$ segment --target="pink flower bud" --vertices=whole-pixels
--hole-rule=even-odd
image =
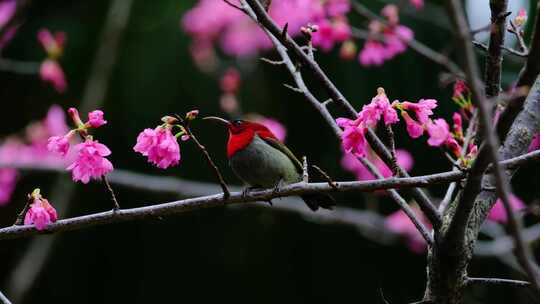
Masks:
[[[104,115],[103,111],[99,110],[94,110],[88,114],[89,119],[88,123],[91,127],[96,128],[106,124],[107,122],[104,118],[103,119]]]
[[[40,76],[43,81],[48,82],[53,85],[53,87],[60,93],[64,93],[67,87],[67,84],[64,73],[57,61],[51,59],[47,59],[41,64],[40,69]]]
[[[464,98],[465,94],[467,94],[469,93],[469,89],[466,83],[462,80],[459,80],[459,79],[455,82],[453,90],[453,98]]]
[[[415,7],[415,9],[419,10],[423,8],[424,4],[424,0],[409,0],[410,4]]]
[[[452,117],[453,121],[453,124],[454,132],[458,138],[462,138],[463,136],[462,117],[459,113],[455,112]]]
[[[57,213],[55,209],[46,199],[40,198],[35,198],[29,209],[26,214],[24,220],[24,225],[30,225],[34,224],[37,230],[45,230],[49,224],[57,221]]]
[[[387,5],[382,9],[381,14],[382,15],[387,18],[390,24],[398,24],[399,22],[399,10],[397,6],[393,4],[388,4],[390,5]]]
[[[84,124],[83,123],[80,117],[78,110],[75,108],[72,107],[67,110],[68,114],[71,118],[76,126],[80,126]]]
[[[406,128],[408,133],[411,138],[417,138],[421,136],[424,132],[424,130],[423,126],[419,123],[412,119],[406,111],[402,111],[401,114],[406,124]]]
[[[526,22],[528,17],[527,15],[527,11],[523,8],[521,8],[518,13],[514,20],[514,24],[518,27],[519,27],[523,26]]]
[[[186,114],[186,118],[187,120],[191,120],[195,119],[198,115],[199,114],[199,110],[192,110],[187,113]]]
[[[357,51],[357,47],[353,40],[346,40],[342,45],[340,49],[340,53],[339,55],[341,59],[346,60],[352,60],[355,58]]]
[[[241,83],[241,78],[240,74],[238,70],[234,68],[229,68],[223,75],[221,79],[220,80],[220,87],[222,91],[228,93],[232,93],[236,92],[239,88]]]

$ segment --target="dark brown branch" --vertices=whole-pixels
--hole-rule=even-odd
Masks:
[[[528,51],[525,52],[516,50],[512,48],[509,47],[503,46],[500,48],[510,54],[520,57],[526,57],[529,55]],[[473,45],[477,48],[487,53],[488,51],[488,46],[478,41],[473,41]]]
[[[224,199],[222,194],[199,197],[144,207],[104,212],[57,221],[49,226],[47,230],[41,232],[36,230],[33,226],[13,226],[0,229],[0,240],[17,238],[44,233],[50,233],[76,230],[94,226],[146,218],[152,218],[213,207],[259,201],[267,201],[275,198],[308,194],[338,192],[369,192],[388,189],[418,187],[459,180],[463,176],[458,172],[449,172],[444,174],[430,175],[407,178],[392,178],[380,180],[347,182],[337,182],[337,189],[326,183],[310,183],[306,184],[302,182],[285,186],[281,190],[269,189],[249,192],[247,195],[240,192],[231,193],[230,198]]]
[[[537,5],[532,36],[529,49],[529,53],[525,65],[520,73],[516,86],[518,88],[523,87],[528,88],[532,86],[537,76],[540,72],[540,1]],[[501,140],[505,138],[513,122],[522,109],[525,98],[522,96],[517,96],[509,102],[507,106],[501,114],[496,126],[498,135]]]
[[[226,199],[230,196],[230,192],[224,179],[219,169],[215,164],[207,150],[205,146],[202,145],[193,133],[188,125],[184,125],[185,128],[189,136],[197,146],[199,149],[203,154],[209,166],[213,169],[215,176],[216,176],[221,187],[223,192],[223,198]]]
[[[502,45],[504,45],[506,29],[507,5],[507,0],[492,0],[490,3],[491,16],[490,37],[486,59],[485,78],[485,92],[487,97],[490,98],[498,95],[501,89],[501,83],[502,63],[503,59],[502,52]]]

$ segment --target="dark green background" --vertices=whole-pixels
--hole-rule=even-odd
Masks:
[[[361,238],[353,229],[337,226],[321,226],[306,222],[297,215],[263,209],[239,209],[216,208],[162,219],[118,224],[62,234],[54,247],[54,252],[25,303],[197,303],[221,301],[247,303],[382,303],[379,293],[380,288],[392,304],[421,299],[425,282],[425,256],[410,253],[403,244],[384,247]],[[155,126],[164,114],[181,113],[198,107],[202,114],[222,115],[218,103],[220,93],[216,75],[204,74],[195,68],[187,51],[190,40],[179,28],[179,18],[196,1],[178,0],[143,1],[136,0],[134,4],[103,106],[109,124],[99,130],[97,137],[113,150],[111,160],[116,167],[145,173],[176,176],[213,182],[213,177],[200,154],[190,142],[181,144],[182,165],[163,171],[150,167],[141,156],[132,152],[137,134],[142,128]],[[34,37],[40,27],[64,31],[69,35],[63,63],[69,82],[69,91],[60,96],[35,75],[17,75],[0,71],[0,100],[1,104],[0,135],[7,135],[19,131],[30,121],[42,118],[50,104],[57,103],[65,108],[79,104],[108,6],[110,1],[33,1],[26,22],[4,54],[8,58],[37,61],[42,60],[44,53]],[[243,110],[278,118],[288,129],[287,143],[298,155],[307,155],[337,179],[353,179],[339,165],[341,155],[339,143],[317,114],[302,97],[281,86],[292,81],[283,68],[256,64],[256,60],[237,62],[229,58],[224,65],[242,65],[244,80],[240,94]],[[456,108],[450,100],[451,88],[439,86],[440,67],[410,50],[379,68],[363,68],[356,61],[346,62],[337,59],[337,52],[318,56],[320,63],[347,97],[358,109],[374,95],[378,86],[383,86],[391,99],[415,101],[420,98],[435,98],[439,100],[438,115],[448,118]],[[446,23],[442,10],[418,13],[420,18],[402,17],[403,22],[414,29],[416,38],[436,49],[456,53],[451,36],[447,29],[422,20],[426,18]],[[424,139],[411,141],[401,126],[397,132],[397,147],[409,149],[415,157],[414,175],[449,170],[449,165],[438,149],[428,148]],[[10,205],[0,210],[0,226],[10,225],[24,202],[25,194],[38,185],[46,194],[55,175],[24,173]],[[107,194],[99,184],[77,185],[70,213],[74,216],[109,209]],[[224,148],[226,134],[214,126],[196,121],[194,128],[231,183],[238,183],[227,166]],[[505,303],[516,298],[527,304],[523,291],[507,288],[477,289],[467,294],[471,303]],[[0,243],[0,286],[25,247],[28,240],[22,239]],[[117,188],[122,207],[131,207],[168,201],[174,197]],[[537,167],[530,167],[517,174],[515,191],[529,203],[538,195]],[[510,277],[516,274],[495,260],[475,260],[470,269],[473,275]],[[340,204],[364,208],[364,197],[360,195],[337,196]],[[519,66],[511,63],[504,77],[507,85],[514,79]],[[383,197],[378,204],[383,213],[393,212],[395,205]],[[324,94],[317,83],[310,81],[313,91],[323,98]],[[363,1],[377,11],[383,4],[376,1]],[[440,195],[444,189],[436,186],[432,193]],[[362,24],[362,19],[353,17],[353,23]],[[272,52],[264,56],[276,57]]]

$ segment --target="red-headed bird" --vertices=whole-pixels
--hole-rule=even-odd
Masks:
[[[277,138],[268,128],[261,124],[244,120],[238,120],[230,121],[217,117],[205,117],[205,119],[212,120],[219,122],[226,126],[229,132],[229,137],[227,147],[227,155],[230,165],[237,176],[249,186],[259,188],[267,188],[278,187],[282,184],[289,184],[296,183],[301,181],[303,168],[301,163],[287,147],[281,142]],[[310,209],[316,211],[319,207],[330,209],[335,204],[333,198],[326,194],[307,194],[301,196]]]

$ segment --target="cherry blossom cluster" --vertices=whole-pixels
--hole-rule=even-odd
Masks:
[[[57,221],[58,217],[55,208],[51,205],[47,199],[43,198],[40,192],[40,189],[35,189],[29,197],[29,203],[28,209],[24,217],[24,225],[35,225],[37,230],[45,230],[49,224]]]
[[[104,118],[104,113],[100,110],[94,110],[88,114],[88,119],[85,123],[80,119],[79,112],[74,108],[69,108],[68,113],[76,127],[65,134],[61,135],[53,136],[49,138],[47,147],[49,151],[57,154],[63,157],[66,156],[70,149],[72,139],[78,134],[84,141],[74,146],[75,155],[74,160],[66,169],[71,171],[73,180],[86,184],[92,179],[100,179],[108,173],[113,171],[113,165],[106,157],[111,154],[110,149],[96,140],[89,134],[89,129],[98,128],[108,123]]]
[[[412,40],[414,35],[411,29],[399,23],[399,8],[395,5],[391,4],[386,6],[382,9],[381,14],[386,20],[384,23],[378,20],[372,20],[368,26],[370,38],[368,38],[359,54],[359,60],[362,66],[380,66],[385,62],[406,51],[408,42]]]
[[[67,88],[67,82],[63,71],[59,63],[59,59],[62,57],[66,40],[66,36],[64,32],[58,32],[52,33],[47,29],[40,29],[37,35],[39,41],[47,55],[46,59],[42,62],[40,69],[40,76],[42,80],[51,84],[59,93],[63,93]]]
[[[220,106],[223,112],[234,118],[243,116],[245,119],[257,122],[264,125],[281,141],[285,140],[287,131],[283,124],[274,118],[267,117],[254,113],[248,113],[242,116],[238,94],[242,83],[240,72],[235,68],[230,67],[226,70],[220,78],[219,85],[222,92],[220,99]]]
[[[230,6],[222,0],[200,0],[197,5],[185,14],[181,21],[181,27],[194,39],[191,49],[195,60],[200,62],[204,57],[205,61],[214,54],[213,49],[214,44],[219,44],[225,54],[240,57],[256,55],[259,51],[269,49],[272,45],[270,41],[259,27],[242,12]],[[314,44],[327,51],[337,42],[341,42],[349,38],[350,30],[345,15],[350,9],[349,0],[273,0],[270,6],[269,13],[279,26],[283,27],[288,23],[288,33],[292,36],[299,36],[302,27],[310,23],[318,25],[319,31],[313,35]],[[239,1],[233,0],[233,4],[240,5]]]

